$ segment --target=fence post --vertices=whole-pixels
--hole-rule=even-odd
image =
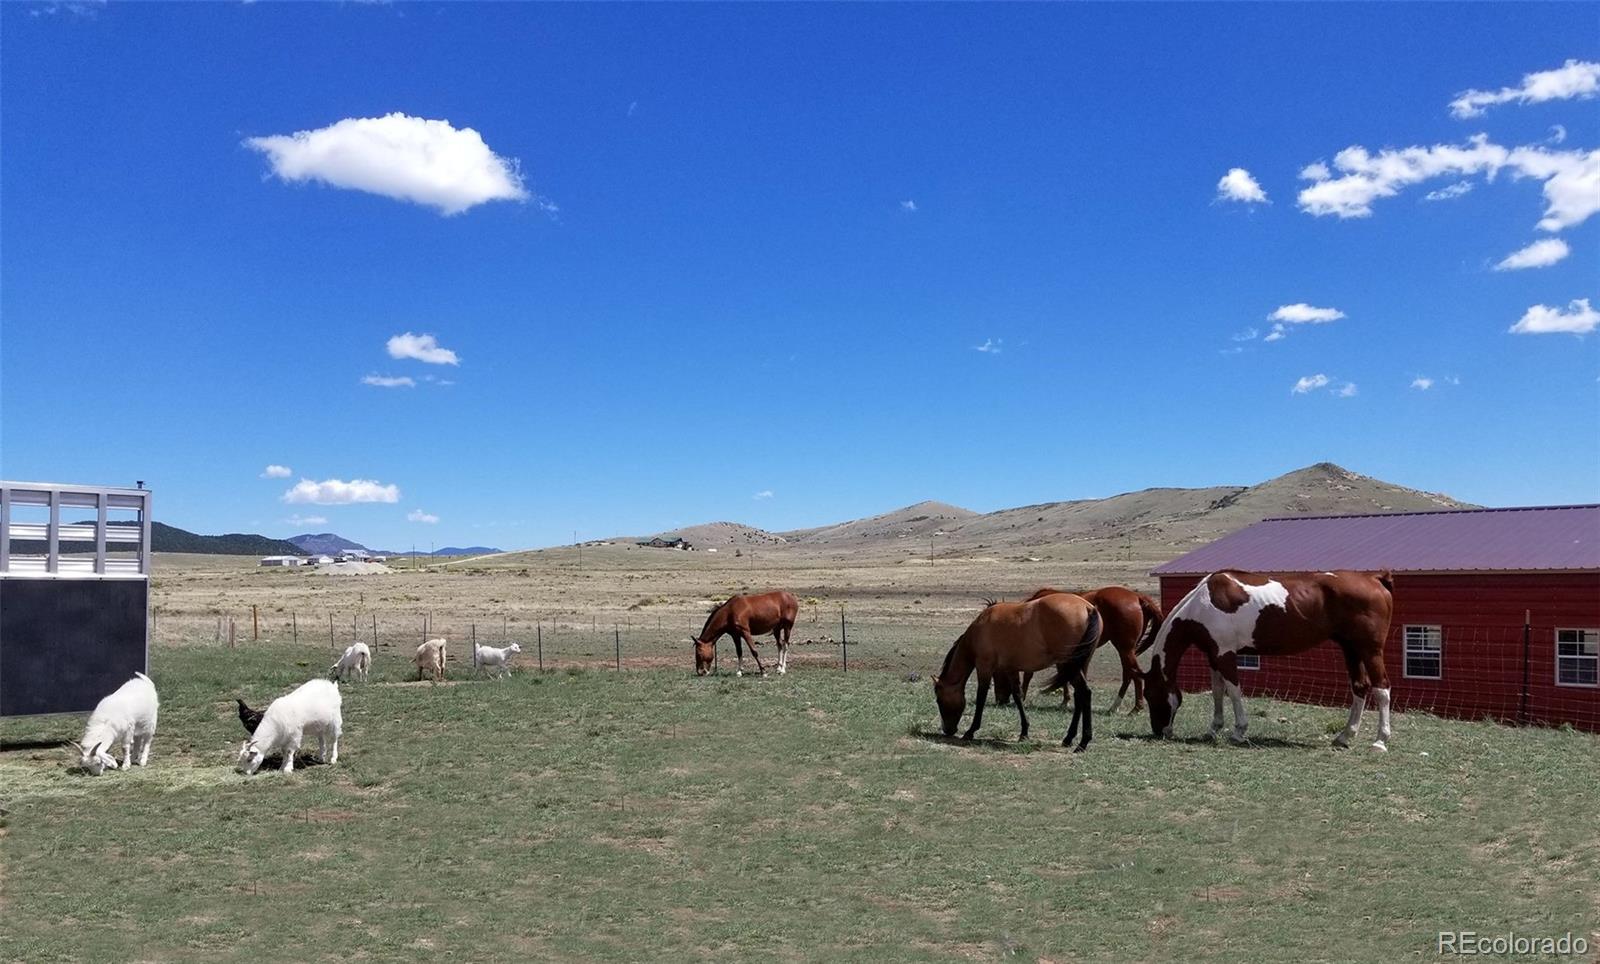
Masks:
[[[620,630],[614,623],[614,635],[616,668],[619,673],[621,670],[621,662],[620,657],[621,653],[620,646]]]
[[[297,614],[291,611],[291,621],[293,641],[297,646],[298,643]]]
[[[335,649],[335,642],[334,619],[333,615],[330,611],[329,616],[329,631],[330,649]]]
[[[258,606],[252,603],[252,635],[253,641],[259,641],[259,621]]]
[[[352,641],[358,640],[357,619],[357,614],[353,613],[352,616]]]
[[[373,647],[375,650],[378,646],[378,630],[376,614],[374,611],[371,616],[372,625]]]
[[[542,647],[542,619],[536,624],[536,633],[538,661],[538,668],[541,674],[543,670]]]
[[[845,617],[845,609],[842,604],[840,608],[841,626],[842,672],[848,672],[848,646],[847,629]]]
[[[227,623],[227,633],[228,643],[230,650],[235,648],[235,627],[233,618],[229,617]]]
[[[1531,634],[1531,610],[1525,610],[1525,614],[1523,630],[1522,683],[1518,722],[1526,725],[1529,696],[1529,669]]]

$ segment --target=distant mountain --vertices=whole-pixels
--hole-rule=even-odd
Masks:
[[[432,555],[437,556],[468,556],[498,554],[504,551],[497,548],[479,546],[468,547],[444,547],[433,550]],[[402,551],[393,551],[375,550],[373,554],[395,557],[408,558],[414,555],[418,557],[427,557],[430,553],[425,550],[408,550]]]
[[[153,520],[151,524],[151,551],[161,553],[183,553],[225,555],[298,555],[303,554],[297,546],[289,542],[254,534],[233,533],[213,536],[201,535]],[[43,553],[47,549],[41,540],[17,540],[13,546],[14,551],[22,553]],[[94,551],[94,544],[85,542],[63,542],[60,549],[64,552],[80,553]],[[133,522],[110,521],[109,526],[137,525]],[[82,523],[90,523],[94,520],[78,520]],[[119,549],[127,544],[118,544]]]
[[[372,552],[359,543],[345,539],[333,533],[323,533],[319,534],[303,534],[289,537],[287,541],[298,547],[298,551],[308,554],[337,556],[341,552],[352,550]]]
[[[938,539],[938,553],[981,554],[1012,551],[1034,556],[1047,550],[1054,558],[1167,557],[1174,549],[1185,550],[1268,517],[1430,510],[1473,507],[1448,496],[1412,489],[1355,473],[1324,461],[1251,486],[1230,485],[1195,488],[1151,488],[1104,498],[1053,502],[981,513],[942,503],[924,502],[888,513],[817,528],[773,533],[727,521],[670,530],[662,537],[685,537],[698,548],[764,545],[787,550],[909,555],[927,549],[929,539]]]

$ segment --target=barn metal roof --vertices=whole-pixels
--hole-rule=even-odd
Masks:
[[[1600,570],[1600,505],[1557,506],[1456,510],[1267,519],[1221,538],[1152,570],[1153,576],[1204,574],[1228,568],[1268,572],[1310,571],[1342,569],[1426,572]]]

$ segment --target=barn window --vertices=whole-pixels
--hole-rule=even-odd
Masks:
[[[1594,687],[1600,684],[1600,629],[1556,629],[1557,660],[1557,684],[1561,685]]]
[[[1259,670],[1261,665],[1259,653],[1237,653],[1235,657],[1235,664],[1238,669]]]
[[[1411,678],[1442,679],[1442,649],[1443,635],[1441,626],[1409,625],[1404,627],[1404,675]]]

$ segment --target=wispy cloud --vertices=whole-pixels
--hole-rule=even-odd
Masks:
[[[1565,309],[1540,304],[1530,307],[1518,322],[1509,329],[1509,333],[1522,334],[1568,333],[1582,335],[1594,332],[1600,325],[1600,312],[1591,307],[1588,298],[1572,300]]]
[[[292,471],[289,467],[277,464],[269,464],[264,468],[258,477],[270,479],[285,478],[292,476]]]
[[[387,352],[394,359],[412,359],[432,364],[459,365],[460,360],[456,352],[439,346],[435,336],[431,334],[415,334],[407,332],[390,337],[387,342]]]
[[[1465,195],[1471,191],[1473,187],[1472,181],[1458,181],[1439,189],[1430,192],[1423,196],[1423,201],[1436,202],[1458,198]]]
[[[436,524],[440,521],[439,516],[425,512],[419,509],[414,509],[407,513],[406,517],[408,521],[427,524]]]
[[[1416,376],[1410,384],[1410,388],[1422,391],[1426,391],[1432,388],[1434,384],[1434,379],[1424,376]]]
[[[1326,324],[1346,317],[1343,311],[1333,308],[1316,307],[1303,302],[1280,306],[1267,316],[1268,320],[1273,322],[1270,330],[1263,340],[1268,343],[1282,340],[1288,336],[1289,326],[1307,324]]]
[[[319,482],[308,479],[303,479],[280,497],[284,503],[299,504],[336,505],[359,503],[394,503],[399,501],[400,491],[395,484],[382,484],[376,481],[357,479],[349,481],[330,479]]]
[[[1229,170],[1217,183],[1216,201],[1231,201],[1249,204],[1270,203],[1266,193],[1259,183],[1247,169],[1237,167]]]
[[[456,128],[447,120],[430,120],[397,112],[381,117],[344,119],[326,127],[289,134],[246,138],[244,145],[266,155],[272,173],[286,182],[316,181],[338,188],[352,189],[434,208],[444,215],[455,215],[492,200],[529,200],[516,160],[495,155],[474,128]]]
[[[900,201],[900,206],[903,211],[910,213],[916,213],[919,209],[915,201],[910,199]]]
[[[974,350],[982,353],[995,354],[1002,353],[1003,339],[987,339],[982,345],[972,346]]]
[[[631,117],[635,115],[639,105],[637,100],[635,100],[630,102],[626,112],[627,116]]]
[[[1557,238],[1549,238],[1536,241],[1508,256],[1494,266],[1494,270],[1499,271],[1518,270],[1550,266],[1566,258],[1570,253],[1570,248],[1564,240]]]
[[[1253,340],[1258,337],[1259,333],[1255,327],[1248,327],[1230,336],[1233,342],[1243,342]]]
[[[287,524],[298,527],[315,526],[326,524],[328,520],[326,517],[315,515],[306,516],[294,514],[284,520]]]
[[[771,489],[759,491],[751,497],[755,500],[769,500],[774,497],[774,493]]]
[[[405,376],[386,376],[374,374],[368,374],[361,379],[362,383],[371,386],[388,388],[403,387],[415,387],[416,383],[412,378]]]
[[[1354,383],[1346,381],[1342,382],[1321,373],[1300,377],[1291,388],[1291,395],[1307,394],[1323,389],[1328,389],[1330,393],[1338,397],[1354,397],[1359,391]]]
[[[1600,149],[1587,151],[1553,151],[1541,146],[1506,147],[1490,142],[1485,134],[1478,134],[1462,145],[1415,146],[1372,153],[1362,146],[1349,146],[1333,158],[1337,177],[1323,165],[1326,177],[1311,176],[1313,183],[1298,194],[1299,209],[1315,216],[1335,216],[1342,219],[1370,217],[1375,200],[1396,195],[1403,189],[1441,176],[1466,177],[1481,175],[1492,181],[1499,173],[1542,181],[1546,208],[1538,227],[1552,233],[1581,223],[1600,210]]]
[[[1503,87],[1497,91],[1470,89],[1461,93],[1449,104],[1452,115],[1460,119],[1482,116],[1489,107],[1507,103],[1532,104],[1555,100],[1590,99],[1600,92],[1600,63],[1569,59],[1559,68],[1526,74],[1518,87]]]
[[[107,4],[105,0],[80,0],[80,2],[52,2],[35,5],[29,12],[32,17],[53,16],[62,14],[85,19],[94,19]]]

